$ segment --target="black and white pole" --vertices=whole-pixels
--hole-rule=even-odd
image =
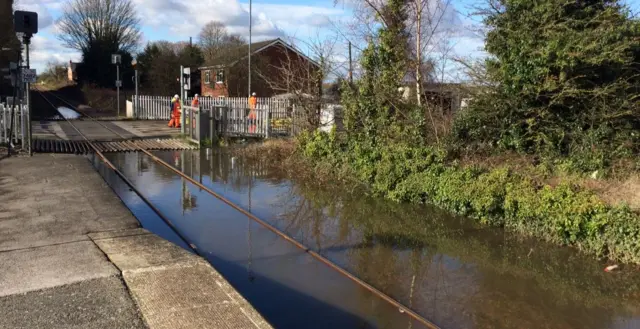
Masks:
[[[117,77],[116,81],[117,93],[117,116],[120,117],[120,77],[119,64],[116,65],[117,71],[116,73]]]
[[[184,85],[184,66],[181,65],[180,68],[179,82],[180,84],[180,98],[178,101],[183,105],[184,105],[184,96],[185,92]],[[181,106],[182,114],[181,113],[180,118],[181,134],[183,134],[184,136],[185,130],[185,112],[186,111],[182,110],[184,106]]]
[[[120,115],[120,88],[122,84],[122,82],[120,79],[120,74],[119,67],[121,63],[121,55],[119,54],[112,54],[112,64],[116,65],[116,80],[115,82],[117,90],[117,112],[118,118]]]
[[[28,141],[28,148],[29,156],[33,156],[32,147],[33,143],[32,142],[32,136],[31,121],[32,117],[30,93],[30,82],[26,82],[26,98],[27,118],[27,122],[25,126],[27,131]],[[24,39],[26,55],[26,67],[29,71],[30,67],[30,45],[31,35],[25,35]],[[22,146],[24,150],[24,146],[24,140]]]
[[[135,97],[132,103],[133,109],[131,116],[134,118],[136,118],[139,112],[139,96],[138,89],[139,79],[138,66],[137,59],[134,58],[131,63],[133,68],[134,68],[134,77],[135,93]]]

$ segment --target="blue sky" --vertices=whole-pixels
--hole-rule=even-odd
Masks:
[[[216,20],[225,23],[232,32],[248,36],[248,0],[132,0],[135,4],[142,22],[143,45],[150,41],[162,40],[177,41],[187,41],[191,35],[195,42],[197,34],[201,27],[209,21]],[[321,39],[336,40],[336,25],[351,18],[352,13],[348,5],[334,6],[334,0],[253,0],[253,32],[254,40],[258,40],[279,37],[295,40],[296,44],[305,51],[305,43],[311,40]],[[57,39],[55,21],[60,16],[64,3],[69,0],[16,0],[20,9],[39,12],[40,32],[33,40],[32,64],[41,71],[48,62],[64,62],[81,59],[77,52],[64,48]],[[481,56],[482,40],[468,33],[460,33],[453,41],[454,51],[459,56]],[[453,0],[456,21],[465,25],[472,23],[467,17],[470,6],[479,0]],[[627,0],[634,11],[640,11],[640,0]],[[339,54],[346,53],[343,40],[339,40],[336,50]],[[356,0],[342,0],[348,3]]]

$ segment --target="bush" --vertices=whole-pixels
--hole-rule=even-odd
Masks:
[[[564,245],[574,246],[593,255],[626,261],[640,263],[640,215],[623,206],[610,206],[590,192],[565,184],[554,187],[537,183],[503,167],[488,169],[477,167],[462,167],[447,163],[445,153],[438,148],[401,146],[381,146],[375,149],[364,147],[364,143],[352,142],[348,152],[341,153],[334,134],[315,133],[304,136],[300,145],[304,155],[316,161],[331,161],[335,168],[347,165],[360,181],[369,185],[372,193],[399,202],[430,203],[455,213],[473,218],[484,224],[502,227]]]

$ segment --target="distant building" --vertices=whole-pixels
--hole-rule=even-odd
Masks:
[[[75,63],[70,60],[68,64],[67,71],[67,75],[68,81],[73,82],[77,81],[77,68],[80,63]]]
[[[458,83],[443,83],[429,82],[422,85],[422,96],[423,104],[437,107],[446,113],[454,113],[466,107],[470,99],[470,86]],[[415,84],[406,84],[398,89],[399,96],[406,101],[415,100]]]
[[[223,51],[206,66],[199,68],[201,76],[201,95],[215,97],[248,97],[248,69],[247,60],[249,48],[251,49],[252,62],[251,91],[256,93],[258,97],[269,97],[284,92],[281,88],[274,89],[274,85],[285,86],[286,82],[282,80],[282,74],[278,74],[278,68],[283,68],[284,62],[290,69],[309,68],[316,71],[320,68],[319,64],[308,57],[291,45],[278,38],[278,39],[264,41],[241,46],[233,47]],[[270,80],[266,82],[264,76],[268,76]],[[303,91],[312,94],[313,90]],[[274,74],[265,74],[272,71]]]

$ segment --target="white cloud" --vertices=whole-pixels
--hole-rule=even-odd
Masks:
[[[247,36],[249,13],[237,0],[205,0],[201,1],[181,0],[134,0],[143,23],[144,27],[156,29],[166,27],[172,34],[167,39],[185,39],[191,36],[196,37],[202,26],[211,21],[218,21],[226,25],[231,32]],[[283,31],[265,15],[254,13],[253,18],[253,29],[252,34],[258,39],[263,38],[278,37],[284,35]]]
[[[39,31],[46,29],[54,23],[54,19],[50,11],[51,6],[58,6],[60,1],[51,1],[44,0],[40,1],[36,0],[21,0],[16,7],[17,10],[36,12],[38,15],[38,27]]]
[[[32,42],[32,51],[30,52],[31,66],[35,68],[40,72],[46,67],[46,64],[51,62],[56,63],[66,63],[70,60],[79,61],[81,57],[76,51],[70,50],[62,46],[59,41],[50,35],[42,35],[38,34],[33,37]]]

